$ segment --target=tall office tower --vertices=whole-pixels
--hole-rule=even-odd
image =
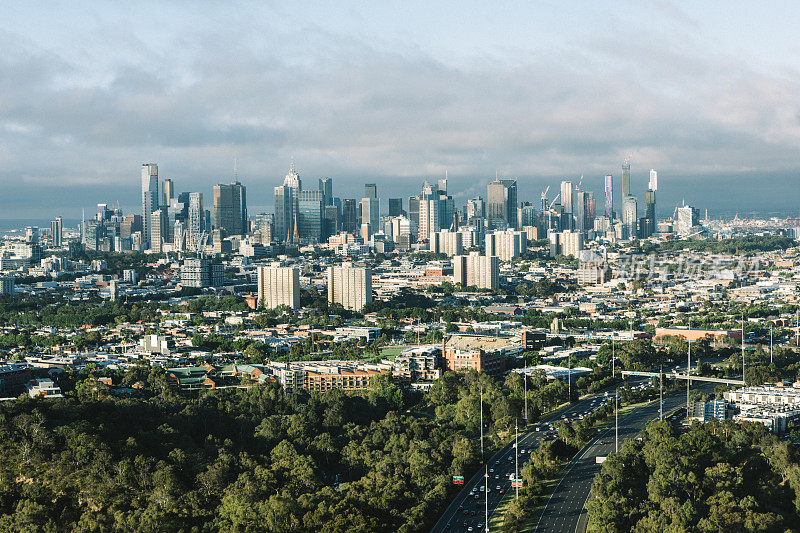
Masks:
[[[365,190],[364,197],[367,198],[377,198],[377,188],[376,184],[372,183],[370,184],[365,184]]]
[[[420,200],[419,196],[410,196],[408,202],[409,208],[408,213],[408,217],[411,223],[412,232],[415,236],[418,234],[419,222],[420,222],[419,215],[419,210]]]
[[[622,195],[623,199],[626,197],[631,195],[630,182],[630,158],[626,158],[622,165]]]
[[[645,217],[646,231],[644,237],[648,237],[654,233],[656,228],[656,191],[650,188],[646,193],[646,204]]]
[[[162,182],[162,194],[161,205],[168,206],[174,197],[174,189],[173,180],[168,178]]]
[[[440,253],[451,257],[463,254],[463,235],[459,232],[453,232],[443,228],[441,231],[430,233],[429,250],[434,253]]]
[[[51,235],[52,245],[54,248],[61,247],[63,243],[63,220],[60,216],[51,221]]]
[[[595,203],[594,194],[592,191],[584,190],[583,202],[583,206],[585,219],[585,226],[587,230],[592,229],[595,216]]]
[[[442,217],[441,210],[443,206],[442,198],[439,193],[438,187],[425,182],[418,198],[418,235],[420,241],[427,240],[432,232],[439,231],[442,227]]]
[[[497,289],[499,286],[499,259],[495,256],[482,256],[477,252],[472,252],[468,255],[461,255],[453,258],[453,262],[454,282],[460,284],[464,287],[473,287],[489,289]]]
[[[488,256],[497,256],[502,261],[510,261],[527,252],[527,238],[525,232],[512,229],[501,231],[496,231],[492,233],[487,233],[485,237],[485,254]]]
[[[369,268],[355,267],[350,263],[342,263],[341,266],[327,267],[328,291],[328,302],[342,305],[346,309],[357,311],[361,311],[368,303],[372,302],[372,273]]]
[[[638,221],[638,209],[636,197],[628,195],[623,198],[622,215],[623,224],[627,229],[629,238],[632,239],[638,237],[637,227]]]
[[[370,234],[377,232],[379,230],[380,212],[380,198],[367,196],[362,199],[361,204],[361,217],[362,225],[366,224],[369,225],[370,230]]]
[[[503,229],[516,227],[517,193],[517,184],[516,180],[506,179],[496,179],[487,185],[488,222],[490,228],[496,228]]]
[[[318,183],[319,189],[323,194],[323,205],[326,206],[333,205],[334,201],[332,189],[332,178],[325,177],[323,178],[319,178]]]
[[[358,232],[357,217],[357,208],[358,204],[355,199],[343,199],[342,202],[341,229],[345,232],[354,235]]]
[[[537,215],[534,206],[529,202],[525,202],[519,209],[519,214],[518,227],[533,226],[537,226]]]
[[[486,214],[486,208],[484,200],[479,196],[471,199],[467,201],[466,210],[466,215],[468,223],[472,223],[473,219],[481,219],[485,218]]]
[[[99,204],[97,204],[97,212],[96,219],[101,222],[103,222],[107,219],[108,208],[107,204],[103,203]]]
[[[154,211],[158,209],[159,203],[158,169],[157,164],[147,163],[142,165],[141,171],[142,193],[142,219],[143,223],[142,238],[142,245],[144,249],[149,248],[150,242],[150,228],[151,216]]]
[[[226,236],[239,235],[245,235],[247,227],[246,187],[238,182],[227,184],[218,184],[213,187],[213,202],[215,227],[225,232]]]
[[[325,241],[329,237],[336,234],[340,231],[341,223],[340,207],[334,204],[335,205],[330,205],[324,206],[323,211],[322,241]]]
[[[391,217],[399,216],[403,215],[403,198],[389,198],[389,205],[388,203],[389,215]]]
[[[322,241],[323,229],[323,223],[324,195],[322,191],[318,190],[300,191],[298,203],[298,222],[300,226],[298,232],[300,237],[303,242],[318,243]]]
[[[257,273],[258,299],[260,304],[269,309],[284,305],[293,309],[298,307],[300,303],[300,289],[299,270],[295,267],[281,267],[277,263],[270,266],[259,267]]]
[[[653,191],[657,191],[657,171],[651,168],[650,173],[649,181],[648,185],[648,189]]]
[[[277,242],[289,242],[293,233],[294,211],[294,189],[285,185],[281,185],[274,188],[274,237]]]
[[[580,232],[584,232],[588,229],[586,224],[587,220],[586,211],[586,197],[587,193],[585,191],[577,190],[573,199],[574,203],[573,208],[574,209],[573,213],[574,229]]]
[[[613,194],[613,178],[611,174],[606,174],[604,178],[605,207],[605,215],[608,219],[613,221],[614,217]]]
[[[167,231],[167,218],[166,209],[160,208],[151,213],[149,242],[151,250],[156,253],[159,253],[163,251],[163,245],[166,241]]]
[[[410,248],[411,242],[411,222],[407,217],[399,216],[391,219],[391,236],[392,240],[399,248],[404,249]]]
[[[575,210],[575,206],[574,202],[573,195],[575,188],[571,181],[562,181],[560,187],[560,202],[563,207],[565,213],[574,214]]]

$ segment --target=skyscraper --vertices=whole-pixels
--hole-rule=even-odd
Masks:
[[[377,195],[377,191],[376,184],[365,184],[365,195],[361,202],[361,212],[362,224],[368,224],[370,229],[370,233],[378,232],[380,217],[380,201]]]
[[[623,222],[628,231],[628,236],[632,239],[637,237],[638,212],[637,205],[637,200],[635,196],[628,195],[623,198],[623,204],[622,208]]]
[[[216,228],[224,231],[226,235],[245,235],[247,227],[246,187],[239,182],[235,182],[230,184],[218,184],[213,187],[213,195],[214,219]]]
[[[274,240],[281,242],[290,242],[295,231],[294,224],[298,214],[299,193],[302,188],[302,182],[299,175],[295,170],[294,160],[292,161],[289,172],[285,177],[282,185],[274,188],[274,196],[275,200],[274,209]]]
[[[622,165],[622,193],[623,199],[631,194],[630,183],[630,159],[626,158]]]
[[[611,174],[606,174],[604,178],[605,207],[605,216],[612,222],[614,218],[613,191],[613,178]]]
[[[300,226],[298,231],[300,238],[307,242],[317,243],[322,241],[324,198],[324,192],[319,190],[315,191],[300,191],[298,206],[298,222]]]
[[[403,198],[389,198],[389,205],[388,203],[389,215],[390,217],[399,216],[404,213],[402,208],[403,202]]]
[[[332,179],[328,177],[319,178],[318,185],[319,185],[319,189],[323,194],[323,205],[328,206],[333,205],[334,199],[333,200],[332,183]]]
[[[142,217],[143,225],[142,244],[144,249],[149,248],[150,242],[150,231],[151,217],[152,213],[158,209],[159,203],[158,169],[157,164],[147,163],[142,165],[141,171],[142,193]]]
[[[356,234],[358,229],[357,222],[357,201],[354,199],[342,199],[342,230],[351,234]]]
[[[174,198],[174,189],[173,180],[168,178],[163,181],[162,186],[162,196],[161,205],[166,206],[170,205],[171,200]]]
[[[648,237],[654,233],[655,233],[656,223],[656,191],[651,188],[646,193],[646,209],[645,213],[646,227],[646,231],[644,237]]]
[[[517,184],[516,180],[506,179],[497,179],[487,184],[487,196],[489,227],[503,229],[507,227],[516,228],[517,208]]]
[[[62,217],[57,217],[51,221],[51,234],[52,246],[55,248],[61,247],[63,243],[63,224]]]
[[[197,245],[204,231],[208,231],[205,225],[205,212],[203,204],[203,194],[198,192],[189,193],[188,220],[187,229],[190,248],[194,249]]]
[[[653,191],[657,191],[657,171],[653,169],[650,170],[650,175],[649,180],[648,189]]]

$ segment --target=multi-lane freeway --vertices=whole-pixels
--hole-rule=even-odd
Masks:
[[[481,531],[485,526],[487,514],[490,517],[500,503],[506,492],[512,489],[509,475],[515,472],[514,441],[512,441],[489,458],[483,467],[470,478],[447,508],[431,532],[436,533],[448,531]],[[594,408],[599,408],[604,400],[609,401],[603,392],[586,397],[566,408],[545,418],[540,422],[531,426],[519,434],[519,470],[535,450],[541,439],[554,438],[554,432],[550,428],[551,424],[560,419],[575,419]]]
[[[537,522],[536,532],[544,532],[579,533],[586,530],[587,517],[584,507],[588,499],[594,476],[600,471],[601,466],[595,458],[606,456],[615,450],[615,427],[612,425],[589,442],[572,461],[548,500]],[[618,431],[620,448],[625,439],[634,437],[642,431],[648,422],[659,418],[659,401],[638,408],[620,418]],[[664,397],[664,410],[665,414],[685,404],[685,396],[683,392]],[[695,387],[706,392],[713,390],[713,384],[707,383]]]

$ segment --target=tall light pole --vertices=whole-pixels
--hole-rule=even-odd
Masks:
[[[741,340],[742,362],[743,367],[742,370],[742,377],[743,385],[746,385],[745,376],[745,346],[744,341],[745,343],[744,320],[744,314],[742,310],[741,319]]]
[[[614,336],[614,332],[612,332],[612,380],[615,376],[615,347]]]
[[[615,453],[618,452],[618,386],[615,390],[615,400],[614,398],[615,406]]]
[[[483,400],[482,387],[481,383],[480,396],[480,440],[481,454],[482,462],[484,459],[483,432],[483,419],[482,408]]]
[[[568,403],[571,404],[571,352],[568,352],[568,361],[567,365],[568,375]]]
[[[690,386],[691,350],[691,318],[689,318],[689,330],[687,333],[687,343],[688,347],[687,356],[687,365],[686,376],[687,380],[686,401],[686,418],[688,423],[690,416]]]
[[[770,328],[770,362],[772,365],[773,361],[773,327],[771,323]]]
[[[518,499],[519,486],[518,479],[518,431],[517,424],[515,421],[515,470],[514,479],[515,491],[516,491],[515,495],[515,499]]]
[[[485,465],[485,483],[484,487],[485,487],[484,493],[485,499],[485,523],[484,521],[485,527],[485,531],[488,533],[489,529],[488,522],[488,493],[489,489],[488,476],[488,465]]]
[[[524,353],[524,366],[523,370],[524,388],[524,406],[525,423],[526,427],[528,423],[527,397],[527,357]]]

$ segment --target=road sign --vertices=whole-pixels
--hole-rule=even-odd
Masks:
[[[464,477],[462,476],[453,476],[453,484],[459,485],[463,485],[464,483]]]
[[[523,482],[521,481],[513,481],[512,483],[512,487],[515,488],[522,488],[523,486]]]

